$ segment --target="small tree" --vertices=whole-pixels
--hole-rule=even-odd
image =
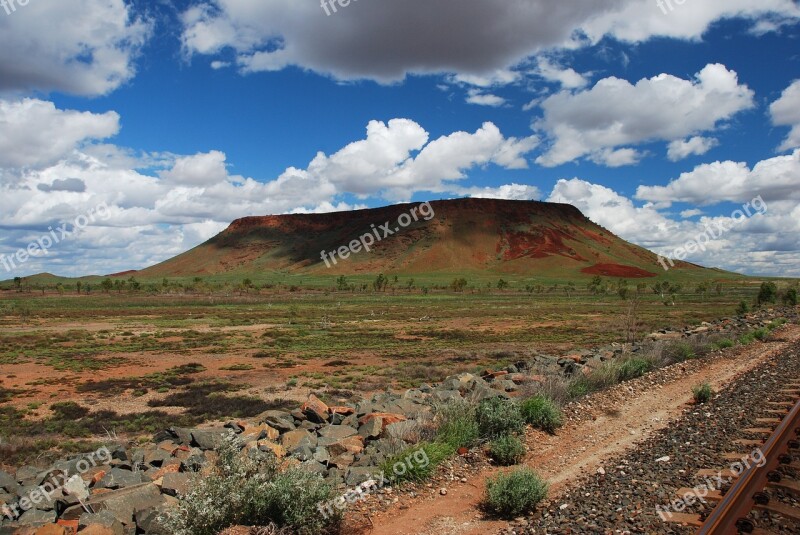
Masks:
[[[508,288],[509,284],[508,282],[501,278],[497,283],[497,289],[502,291],[503,290],[507,288]]]
[[[128,285],[131,290],[131,291],[135,292],[139,290],[141,286],[141,285],[132,275],[128,280]]]
[[[595,276],[592,280],[587,286],[588,289],[591,293],[596,294],[601,293],[601,289],[603,288],[603,282],[600,276]]]
[[[467,285],[467,280],[464,278],[456,278],[451,282],[450,287],[453,291],[458,293],[463,292]]]
[[[14,277],[14,284],[17,289],[20,289],[22,281],[21,277],[17,277]]]
[[[709,289],[709,285],[704,282],[700,284],[696,288],[695,292],[703,298],[705,298],[706,294],[707,294]]]
[[[341,291],[345,291],[349,289],[349,285],[345,276],[341,274],[336,280],[336,284],[337,290]]]
[[[574,283],[573,282],[569,282],[564,286],[564,290],[568,298],[571,298],[572,293],[574,293],[576,289],[576,287]]]
[[[759,293],[757,297],[757,304],[760,306],[766,303],[770,303],[774,304],[777,300],[777,285],[773,282],[765,282],[761,285]]]
[[[782,299],[784,306],[789,306],[793,307],[797,306],[797,289],[792,288],[787,290]]]
[[[626,343],[636,343],[638,331],[638,316],[641,303],[641,296],[637,293],[630,292],[627,297],[625,309],[623,311],[623,329]]]
[[[82,285],[81,281],[77,281],[76,284],[76,289],[78,294],[80,294],[81,293]]]
[[[375,291],[383,291],[385,292],[389,282],[389,278],[382,273],[378,275],[373,283],[373,287]]]
[[[109,278],[105,278],[101,283],[101,289],[106,293],[110,293],[111,290],[114,286],[114,282]],[[87,294],[88,292],[88,287],[87,289]]]

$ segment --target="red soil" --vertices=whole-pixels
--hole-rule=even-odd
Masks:
[[[564,244],[564,240],[576,240],[573,236],[559,229],[544,228],[542,229],[535,229],[528,232],[510,232],[504,235],[498,245],[498,253],[505,249],[504,260],[514,260],[525,257],[536,258],[545,258],[549,256],[558,255],[581,261],[586,261],[570,247]]]
[[[582,273],[593,275],[599,275],[611,277],[630,278],[647,278],[656,277],[657,275],[639,268],[615,264],[598,264],[581,270]]]

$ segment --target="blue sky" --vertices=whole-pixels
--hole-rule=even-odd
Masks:
[[[50,229],[102,208],[103,216],[48,249],[0,266],[0,279],[46,271],[64,275],[113,272],[144,267],[178,254],[214,235],[236,217],[303,211],[328,211],[379,206],[399,201],[476,196],[567,202],[626,239],[669,256],[711,225],[728,222],[731,229],[687,259],[750,274],[800,276],[800,7],[790,0],[732,0],[716,3],[694,0],[662,10],[655,0],[602,0],[592,4],[546,0],[510,3],[499,0],[396,0],[355,2],[329,15],[313,0],[108,1],[40,0],[0,12],[0,189],[0,255],[11,258]],[[733,211],[758,197],[766,209],[733,225]]]

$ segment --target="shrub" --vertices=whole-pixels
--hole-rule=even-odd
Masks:
[[[739,343],[742,345],[747,345],[751,343],[755,340],[755,336],[752,332],[750,333],[746,333],[741,335],[738,339]]]
[[[619,381],[625,381],[637,378],[643,376],[651,370],[653,366],[651,362],[641,357],[634,357],[626,360],[619,366]]]
[[[673,362],[681,362],[695,358],[696,358],[696,353],[690,344],[685,342],[681,342],[669,347],[668,354]]]
[[[274,455],[253,450],[246,455],[242,454],[240,441],[232,436],[223,441],[210,473],[195,477],[188,493],[180,498],[179,503],[162,517],[170,533],[177,535],[214,535],[225,528],[235,525],[263,526],[273,524],[279,528],[286,528],[297,533],[319,533],[336,525],[340,519],[336,514],[325,517],[318,512],[317,505],[334,497],[333,489],[324,483],[320,476],[299,468],[291,468],[283,472],[279,472]]]
[[[499,397],[483,400],[479,405],[476,412],[476,418],[481,437],[491,439],[513,433],[522,433],[524,430],[524,421],[519,406],[516,402],[507,400]]]
[[[696,403],[706,403],[710,400],[714,393],[712,388],[709,383],[705,383],[695,386],[692,390],[694,399]]]
[[[462,447],[470,448],[476,444],[480,436],[475,407],[463,401],[452,401],[437,408],[437,417],[439,421],[439,426],[437,432],[437,441],[449,445],[456,450]]]
[[[752,334],[755,338],[762,342],[767,340],[769,336],[770,331],[766,328],[760,328],[756,330],[752,333]]]
[[[750,312],[749,306],[746,301],[742,300],[737,307],[736,312],[737,316],[743,316]]]
[[[567,390],[571,398],[574,399],[582,397],[588,395],[591,391],[588,379],[584,376],[580,376],[571,380],[567,387]]]
[[[569,387],[571,380],[563,375],[553,375],[544,370],[535,374],[544,376],[543,381],[528,383],[522,387],[521,392],[524,399],[538,395],[541,395],[550,399],[560,406],[569,402],[573,397],[570,392]]]
[[[726,338],[725,338],[718,341],[713,344],[713,347],[718,350],[732,347],[736,344],[733,340]]]
[[[587,378],[590,392],[604,390],[613,386],[620,382],[620,365],[619,361],[611,360],[604,362],[599,366],[591,371]]]
[[[423,442],[407,449],[384,462],[382,469],[386,477],[394,484],[406,482],[422,482],[430,478],[438,465],[455,453],[455,449],[450,445],[436,442],[432,443]]]
[[[782,301],[785,306],[789,306],[793,307],[797,306],[797,290],[793,288],[786,291],[782,298]]]
[[[549,398],[541,395],[537,395],[524,401],[521,406],[521,410],[524,420],[535,428],[551,433],[555,432],[563,423],[563,416],[559,407]]]
[[[547,484],[531,469],[522,467],[486,480],[486,494],[484,500],[485,507],[491,512],[507,518],[513,518],[533,510],[536,505],[547,496]]]
[[[771,331],[772,331],[785,324],[787,319],[783,318],[779,318],[771,322],[767,325],[767,329]]]
[[[525,446],[517,436],[508,434],[494,439],[490,444],[490,455],[497,463],[503,466],[508,466],[518,464],[523,458],[525,454]]]

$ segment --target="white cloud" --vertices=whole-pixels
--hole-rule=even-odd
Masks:
[[[745,85],[740,85],[736,73],[719,64],[709,64],[691,80],[685,80],[666,74],[641,80],[634,85],[625,80],[613,77],[601,80],[593,88],[576,93],[563,91],[544,100],[541,105],[545,117],[534,126],[545,131],[553,142],[549,151],[537,159],[537,163],[550,167],[571,162],[598,151],[653,141],[674,141],[695,133],[713,130],[739,112],[753,107],[753,92]]]
[[[685,210],[680,213],[681,217],[685,218],[689,218],[704,214],[703,210],[697,209],[688,209],[690,210]]]
[[[566,2],[562,0],[532,0],[521,2],[502,0],[459,0],[455,24],[452,0],[405,0],[401,2],[356,2],[328,17],[318,3],[252,0],[209,0],[189,8],[183,15],[183,43],[186,53],[216,56],[227,47],[235,51],[239,68],[244,72],[271,71],[296,66],[344,80],[371,79],[383,83],[397,82],[409,74],[449,73],[472,78],[482,87],[493,85],[486,81],[499,71],[507,71],[539,53],[561,48],[569,49],[598,42],[606,36],[639,43],[656,36],[696,40],[715,22],[724,18],[741,17],[754,23],[799,18],[800,10],[791,0],[728,0],[724,2],[692,2],[681,6],[668,16],[664,16],[652,0],[598,0],[591,2]],[[563,79],[574,87],[579,78],[571,73]]]
[[[537,200],[541,198],[541,192],[537,187],[523,184],[512,183],[496,187],[481,187],[466,188],[459,193],[463,194],[473,198],[483,198],[513,200]]]
[[[225,163],[226,155],[219,151],[212,151],[208,153],[203,153],[192,156],[178,158],[171,169],[161,173],[161,177],[172,184],[191,186],[210,186],[221,182],[227,179],[228,175]]]
[[[703,155],[720,144],[716,138],[710,138],[699,136],[695,136],[685,140],[680,139],[673,141],[668,145],[668,159],[674,162],[679,161],[693,155]]]
[[[114,112],[99,114],[56,109],[53,103],[34,99],[25,99],[20,101],[0,100],[0,167],[18,167],[37,166],[51,164],[66,156],[87,140],[100,140],[116,135],[119,130],[119,115]]]
[[[605,36],[612,36],[620,40],[633,43],[645,41],[655,36],[689,40],[700,40],[707,29],[713,22],[737,17],[753,21],[760,31],[769,31],[770,25],[762,24],[776,19],[797,19],[800,15],[800,8],[791,0],[727,0],[723,2],[713,2],[686,0],[680,5],[676,0],[664,1],[665,5],[672,5],[673,9],[666,12],[659,8],[655,0],[630,0],[617,3],[617,9],[608,10],[593,17],[582,27],[590,42],[596,43]],[[771,29],[780,27],[772,23]]]
[[[56,1],[32,1],[26,6],[19,6],[12,16],[0,15],[0,93],[29,93],[35,91],[61,91],[87,96],[104,95],[130,80],[135,74],[134,61],[139,49],[150,35],[151,27],[149,22],[132,17],[132,8],[122,0],[60,0]]]
[[[628,148],[615,149],[605,148],[592,153],[589,157],[592,161],[600,165],[604,165],[611,168],[614,168],[638,164],[645,155],[634,149]]]
[[[479,90],[472,89],[468,91],[466,102],[471,104],[495,107],[503,106],[507,101],[503,98],[490,93],[485,93]]]
[[[666,256],[672,256],[678,248],[706,233],[707,228],[716,229],[718,222],[731,229],[728,233],[713,232],[719,237],[711,240],[705,248],[689,255],[686,259],[701,265],[745,273],[779,276],[800,276],[800,208],[796,202],[769,202],[766,211],[750,208],[751,217],[741,224],[735,223],[734,214],[710,217],[705,216],[696,221],[687,219],[674,220],[661,213],[652,203],[637,207],[632,200],[607,187],[576,178],[558,181],[547,201],[574,204],[589,218],[623,238]],[[664,269],[655,262],[651,271],[661,273]],[[691,215],[701,215],[693,211]]]
[[[463,74],[455,75],[452,79],[454,82],[484,88],[510,85],[519,81],[522,77],[520,72],[505,69],[501,69],[485,75]]]
[[[419,124],[407,119],[369,122],[364,139],[349,144],[331,155],[317,154],[305,169],[290,167],[273,180],[259,181],[249,177],[230,174],[225,153],[216,150],[192,155],[152,154],[137,155],[125,149],[95,141],[117,133],[120,118],[114,113],[99,115],[58,110],[50,101],[3,102],[6,120],[0,120],[1,174],[16,178],[0,182],[0,227],[5,228],[0,243],[0,254],[11,254],[48,226],[70,220],[103,202],[110,207],[111,217],[53,250],[52,257],[24,265],[27,274],[44,268],[64,274],[81,275],[99,270],[111,272],[153,264],[190,248],[224,228],[229,222],[242,216],[300,212],[324,212],[364,207],[340,201],[341,194],[405,201],[418,192],[463,192],[460,183],[474,167],[494,165],[510,169],[527,168],[526,155],[539,143],[535,137],[507,139],[493,123],[486,123],[474,132],[457,132],[429,141],[429,134]],[[537,194],[535,187],[510,185],[479,193],[513,197]],[[30,154],[15,149],[32,147]]]
[[[778,100],[771,104],[770,111],[773,123],[777,126],[787,126],[791,127],[791,131],[780,147],[780,151],[791,150],[800,146],[800,79],[790,85],[782,94]]]
[[[751,170],[746,163],[727,161],[699,165],[693,170],[682,174],[666,186],[640,186],[637,190],[636,199],[667,204],[674,202],[688,202],[703,206],[716,204],[722,202],[747,202],[760,195],[767,201],[791,200],[800,201],[800,148],[790,155],[779,156],[758,162]]]
[[[534,72],[546,80],[560,83],[563,88],[568,89],[579,89],[585,87],[588,83],[587,78],[583,75],[571,68],[566,68],[556,64],[544,57],[539,57],[537,61],[538,65]]]

